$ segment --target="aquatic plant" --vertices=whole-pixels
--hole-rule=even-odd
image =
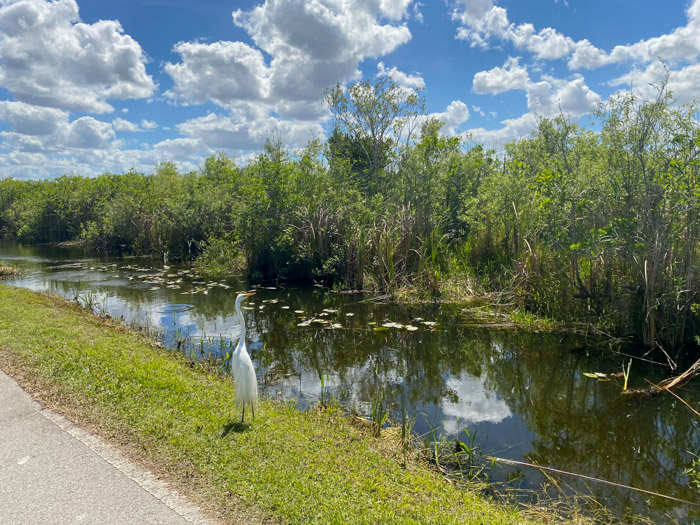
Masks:
[[[389,405],[384,388],[380,388],[376,395],[372,397],[371,404],[371,417],[372,429],[374,437],[378,437],[381,435],[381,431],[389,416]]]

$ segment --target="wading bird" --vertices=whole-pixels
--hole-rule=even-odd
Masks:
[[[246,402],[250,404],[253,417],[254,419],[254,405],[257,400],[258,395],[256,374],[250,357],[247,351],[245,339],[246,335],[246,327],[244,318],[241,309],[241,304],[246,298],[255,294],[255,292],[241,293],[236,297],[235,306],[235,310],[238,317],[240,328],[240,338],[231,359],[231,371],[234,379],[235,397],[235,403],[243,406],[241,424],[244,420]]]

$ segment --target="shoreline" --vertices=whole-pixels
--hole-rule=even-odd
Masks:
[[[413,522],[412,516],[419,516],[418,521],[469,522],[488,516],[488,523],[522,523],[530,520],[512,507],[485,500],[471,490],[455,487],[415,458],[402,470],[396,437],[372,438],[369,430],[330,410],[299,411],[279,402],[262,400],[253,423],[239,426],[234,415],[232,382],[157,346],[127,328],[84,311],[60,298],[0,285],[0,365],[46,404],[54,407],[82,427],[90,429],[127,449],[137,459],[170,481],[196,503],[206,502],[210,514],[232,519],[242,508],[257,521],[280,520],[292,523],[341,520]],[[367,479],[366,472],[376,472],[377,478]],[[254,465],[262,462],[261,473]]]

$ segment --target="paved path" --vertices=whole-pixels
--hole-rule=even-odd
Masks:
[[[0,371],[0,523],[11,525],[60,524],[104,524],[117,525],[164,524],[171,525],[210,524],[198,511],[150,474],[137,467],[100,439],[76,427],[64,418],[41,406],[10,377]]]

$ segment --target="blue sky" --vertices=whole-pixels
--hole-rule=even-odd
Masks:
[[[422,88],[429,112],[444,122],[445,134],[462,134],[494,148],[529,134],[538,119],[562,113],[585,124],[591,111],[618,91],[633,90],[646,97],[654,96],[653,87],[670,71],[669,86],[680,102],[695,99],[700,83],[700,0],[662,2],[647,0],[311,0],[204,1],[178,0],[0,0],[0,177],[45,178],[70,173],[93,175],[106,172],[120,173],[132,167],[149,173],[157,163],[172,160],[183,170],[198,169],[205,157],[222,150],[245,164],[270,134],[279,134],[291,149],[328,130],[329,117],[321,102],[324,88],[385,74],[407,89]]]

